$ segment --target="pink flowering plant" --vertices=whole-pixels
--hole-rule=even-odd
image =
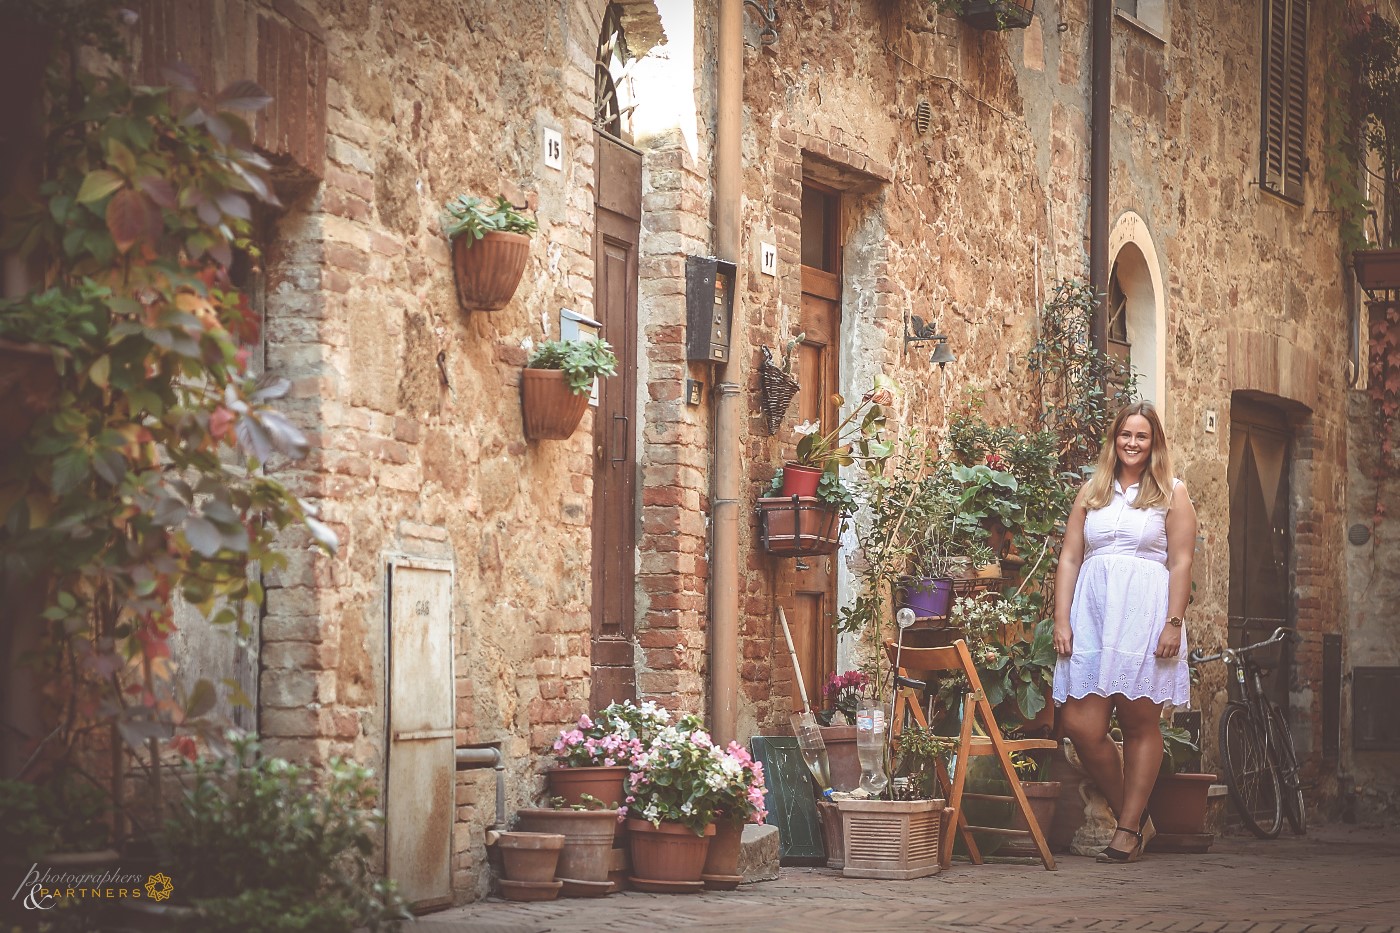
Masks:
[[[870,697],[871,678],[859,669],[842,673],[833,673],[828,679],[824,687],[824,694],[830,707],[826,712],[824,725],[830,725],[836,713],[840,713],[845,719],[847,725],[854,725],[861,700]]]
[[[725,751],[715,750],[723,782],[722,786],[716,790],[716,801],[717,819],[727,820],[736,827],[749,822],[760,824],[764,822],[767,814],[765,803],[766,788],[762,763],[754,760],[748,751],[737,742],[731,742]]]
[[[582,715],[574,727],[564,730],[552,746],[556,762],[560,767],[630,766],[656,734],[669,723],[670,712],[649,701],[638,706],[630,702],[613,703],[594,716]]]
[[[742,746],[732,742],[726,750],[714,744],[696,716],[685,715],[673,725],[660,730],[640,757],[634,760],[626,803],[630,817],[646,820],[658,826],[663,822],[682,824],[701,836],[708,824],[718,819],[728,819],[739,825],[746,821],[762,822],[766,814],[762,765],[754,760]]]

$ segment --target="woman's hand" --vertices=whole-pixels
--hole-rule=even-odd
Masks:
[[[1059,656],[1066,657],[1071,656],[1073,638],[1071,629],[1068,623],[1056,622],[1053,627],[1052,637],[1054,649]]]
[[[1171,659],[1179,657],[1182,644],[1182,627],[1174,625],[1167,624],[1162,631],[1154,656],[1161,659]]]

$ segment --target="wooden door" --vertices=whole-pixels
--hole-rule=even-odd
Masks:
[[[641,209],[641,155],[637,150],[601,132],[597,134],[597,161],[595,260],[595,306],[602,337],[612,345],[618,358],[618,376],[601,381],[594,423],[592,579],[592,709],[599,709],[614,701],[636,698],[633,633],[635,609],[635,540],[637,517],[636,403],[637,399],[637,296],[639,228]]]
[[[452,836],[456,810],[455,773],[455,695],[451,613],[452,575],[450,563],[406,558],[389,567],[389,742],[386,773],[386,871],[414,910],[451,904]]]
[[[1276,627],[1294,625],[1292,587],[1290,583],[1291,537],[1289,507],[1290,430],[1284,416],[1277,410],[1235,399],[1231,407],[1231,453],[1228,470],[1230,498],[1230,531],[1229,642],[1234,648],[1267,639]],[[1291,649],[1285,643],[1275,672],[1264,680],[1275,701],[1288,710],[1287,694],[1291,672]]]
[[[822,684],[834,670],[836,643],[835,635],[836,589],[835,555],[824,555],[784,561],[779,572],[778,597],[786,612],[808,695],[814,706],[820,705]],[[840,285],[836,275],[804,266],[802,270],[803,291],[800,328],[806,336],[798,351],[797,368],[801,388],[797,397],[798,421],[820,421],[823,431],[837,424],[838,411],[830,396],[837,392],[839,372]],[[794,680],[793,705],[801,703]]]

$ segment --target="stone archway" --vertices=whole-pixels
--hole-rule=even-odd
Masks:
[[[1138,376],[1138,390],[1143,398],[1154,403],[1166,418],[1166,326],[1165,293],[1159,257],[1146,223],[1140,215],[1130,211],[1120,216],[1110,236],[1111,266],[1126,299],[1127,338],[1132,347],[1132,365]]]

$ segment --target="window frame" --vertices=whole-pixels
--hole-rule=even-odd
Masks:
[[[1307,45],[1310,14],[1308,0],[1265,0],[1261,5],[1259,183],[1261,190],[1291,203],[1301,205],[1304,201],[1306,177],[1309,169],[1307,154],[1307,88],[1308,76]]]

